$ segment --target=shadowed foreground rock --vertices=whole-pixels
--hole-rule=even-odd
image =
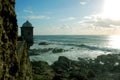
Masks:
[[[18,64],[17,56],[16,56],[17,40],[17,23],[16,16],[14,10],[15,1],[13,0],[0,0],[0,80],[12,80],[17,79],[17,77],[18,73],[17,73],[19,69]]]
[[[30,63],[32,63],[33,75],[33,80],[53,80],[53,79],[55,75],[54,70],[50,67],[52,66],[49,66],[47,62],[41,61],[37,61],[33,62]]]
[[[89,80],[87,76],[87,75],[91,75],[88,73],[92,70],[90,70],[85,67],[82,66],[85,66],[81,64],[77,61],[74,61],[67,58],[63,56],[60,56],[58,60],[58,61],[55,62],[52,66],[52,67],[55,71],[56,73],[56,77],[55,75],[54,80],[58,80],[56,79],[61,80]],[[91,77],[89,78],[91,78],[95,77],[94,73],[92,73]]]
[[[52,66],[52,67],[56,73],[55,79],[53,80],[58,80],[56,79],[63,80],[120,80],[120,54],[110,54],[106,55],[101,55],[99,56],[95,59],[94,60],[90,59],[79,58],[79,61],[74,61],[67,58],[63,56],[59,57],[58,61],[55,62]]]
[[[45,62],[40,61],[36,62],[32,62],[34,75],[34,80],[120,80],[120,54],[110,54],[106,55],[101,55],[99,56],[95,59],[94,60],[90,59],[79,58],[79,61],[77,61],[71,60],[63,56],[60,56],[59,59],[50,66]]]

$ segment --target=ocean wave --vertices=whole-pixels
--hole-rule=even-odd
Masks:
[[[118,51],[118,49],[114,49],[109,47],[102,47],[88,44],[84,44],[76,43],[72,42],[74,43],[69,43],[55,42],[51,42],[47,41],[44,43],[49,44],[44,47],[48,48],[53,45],[54,46],[59,47],[60,45],[65,47],[60,47],[64,49],[66,47],[70,47],[71,46],[73,48],[77,47],[82,49],[82,48],[90,50],[95,50],[96,52],[96,50],[108,52],[113,52]],[[54,48],[56,47],[52,47],[50,48]],[[37,43],[38,44],[41,42]],[[42,45],[37,45],[40,46]]]
[[[62,44],[60,45],[70,46],[74,46],[82,48],[85,48],[91,50],[97,50],[110,52],[115,51],[118,49],[114,49],[105,47],[101,47],[89,45],[83,44]]]
[[[91,46],[82,44],[80,45],[79,46],[79,47],[86,48],[92,50],[97,50],[110,52],[115,49],[104,48],[93,46]]]

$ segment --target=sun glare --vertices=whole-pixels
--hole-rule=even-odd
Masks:
[[[109,44],[112,48],[119,49],[120,49],[120,44],[119,46],[120,40],[120,36],[118,35],[113,35],[115,36],[110,36],[109,39]]]
[[[120,6],[120,0],[105,0],[103,10],[102,16],[105,18],[109,18],[115,20],[120,20],[120,8],[119,10]]]

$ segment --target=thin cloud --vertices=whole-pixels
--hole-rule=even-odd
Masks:
[[[62,30],[68,29],[66,30],[71,29],[71,25],[69,24],[70,25],[66,24],[65,24],[61,26],[60,25],[60,29],[64,29]]]
[[[102,16],[98,15],[93,15],[89,16],[85,16],[84,19],[78,22],[77,23],[82,26],[84,27],[89,26],[90,29],[90,27],[96,29],[96,28],[100,29],[101,27],[103,29],[108,28],[106,29],[112,28],[117,29],[115,28],[120,28],[120,20],[114,20],[107,18],[102,18]]]
[[[33,12],[33,11],[28,9],[24,9],[23,12],[32,14]]]
[[[109,19],[98,19],[98,21],[96,21],[94,25],[98,27],[114,27],[112,26],[116,27],[120,26],[120,21],[116,21]]]
[[[88,3],[86,2],[80,2],[80,5],[86,5]]]
[[[91,19],[91,16],[84,16],[86,17],[82,17],[85,19]]]
[[[65,19],[60,20],[63,21],[71,21],[77,19],[74,17],[69,17]]]
[[[26,16],[22,18],[29,19],[50,19],[50,17],[38,15],[37,16],[35,15],[29,15],[31,16]]]

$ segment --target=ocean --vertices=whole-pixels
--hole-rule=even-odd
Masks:
[[[60,56],[65,56],[70,59],[73,60],[78,60],[79,57],[84,58],[89,58],[93,59],[100,55],[115,54],[119,54],[120,52],[120,36],[116,35],[112,36],[89,35],[36,35],[38,36],[34,36],[34,43],[30,48],[30,50],[34,50],[34,53],[37,53],[37,55],[31,55],[30,58],[31,61],[38,61],[40,60],[48,62],[50,64],[51,64],[57,60],[58,60],[59,55]],[[41,42],[43,42],[47,44],[48,45],[40,45]],[[45,50],[43,51],[41,53],[41,50]],[[48,51],[45,51],[46,50]]]

